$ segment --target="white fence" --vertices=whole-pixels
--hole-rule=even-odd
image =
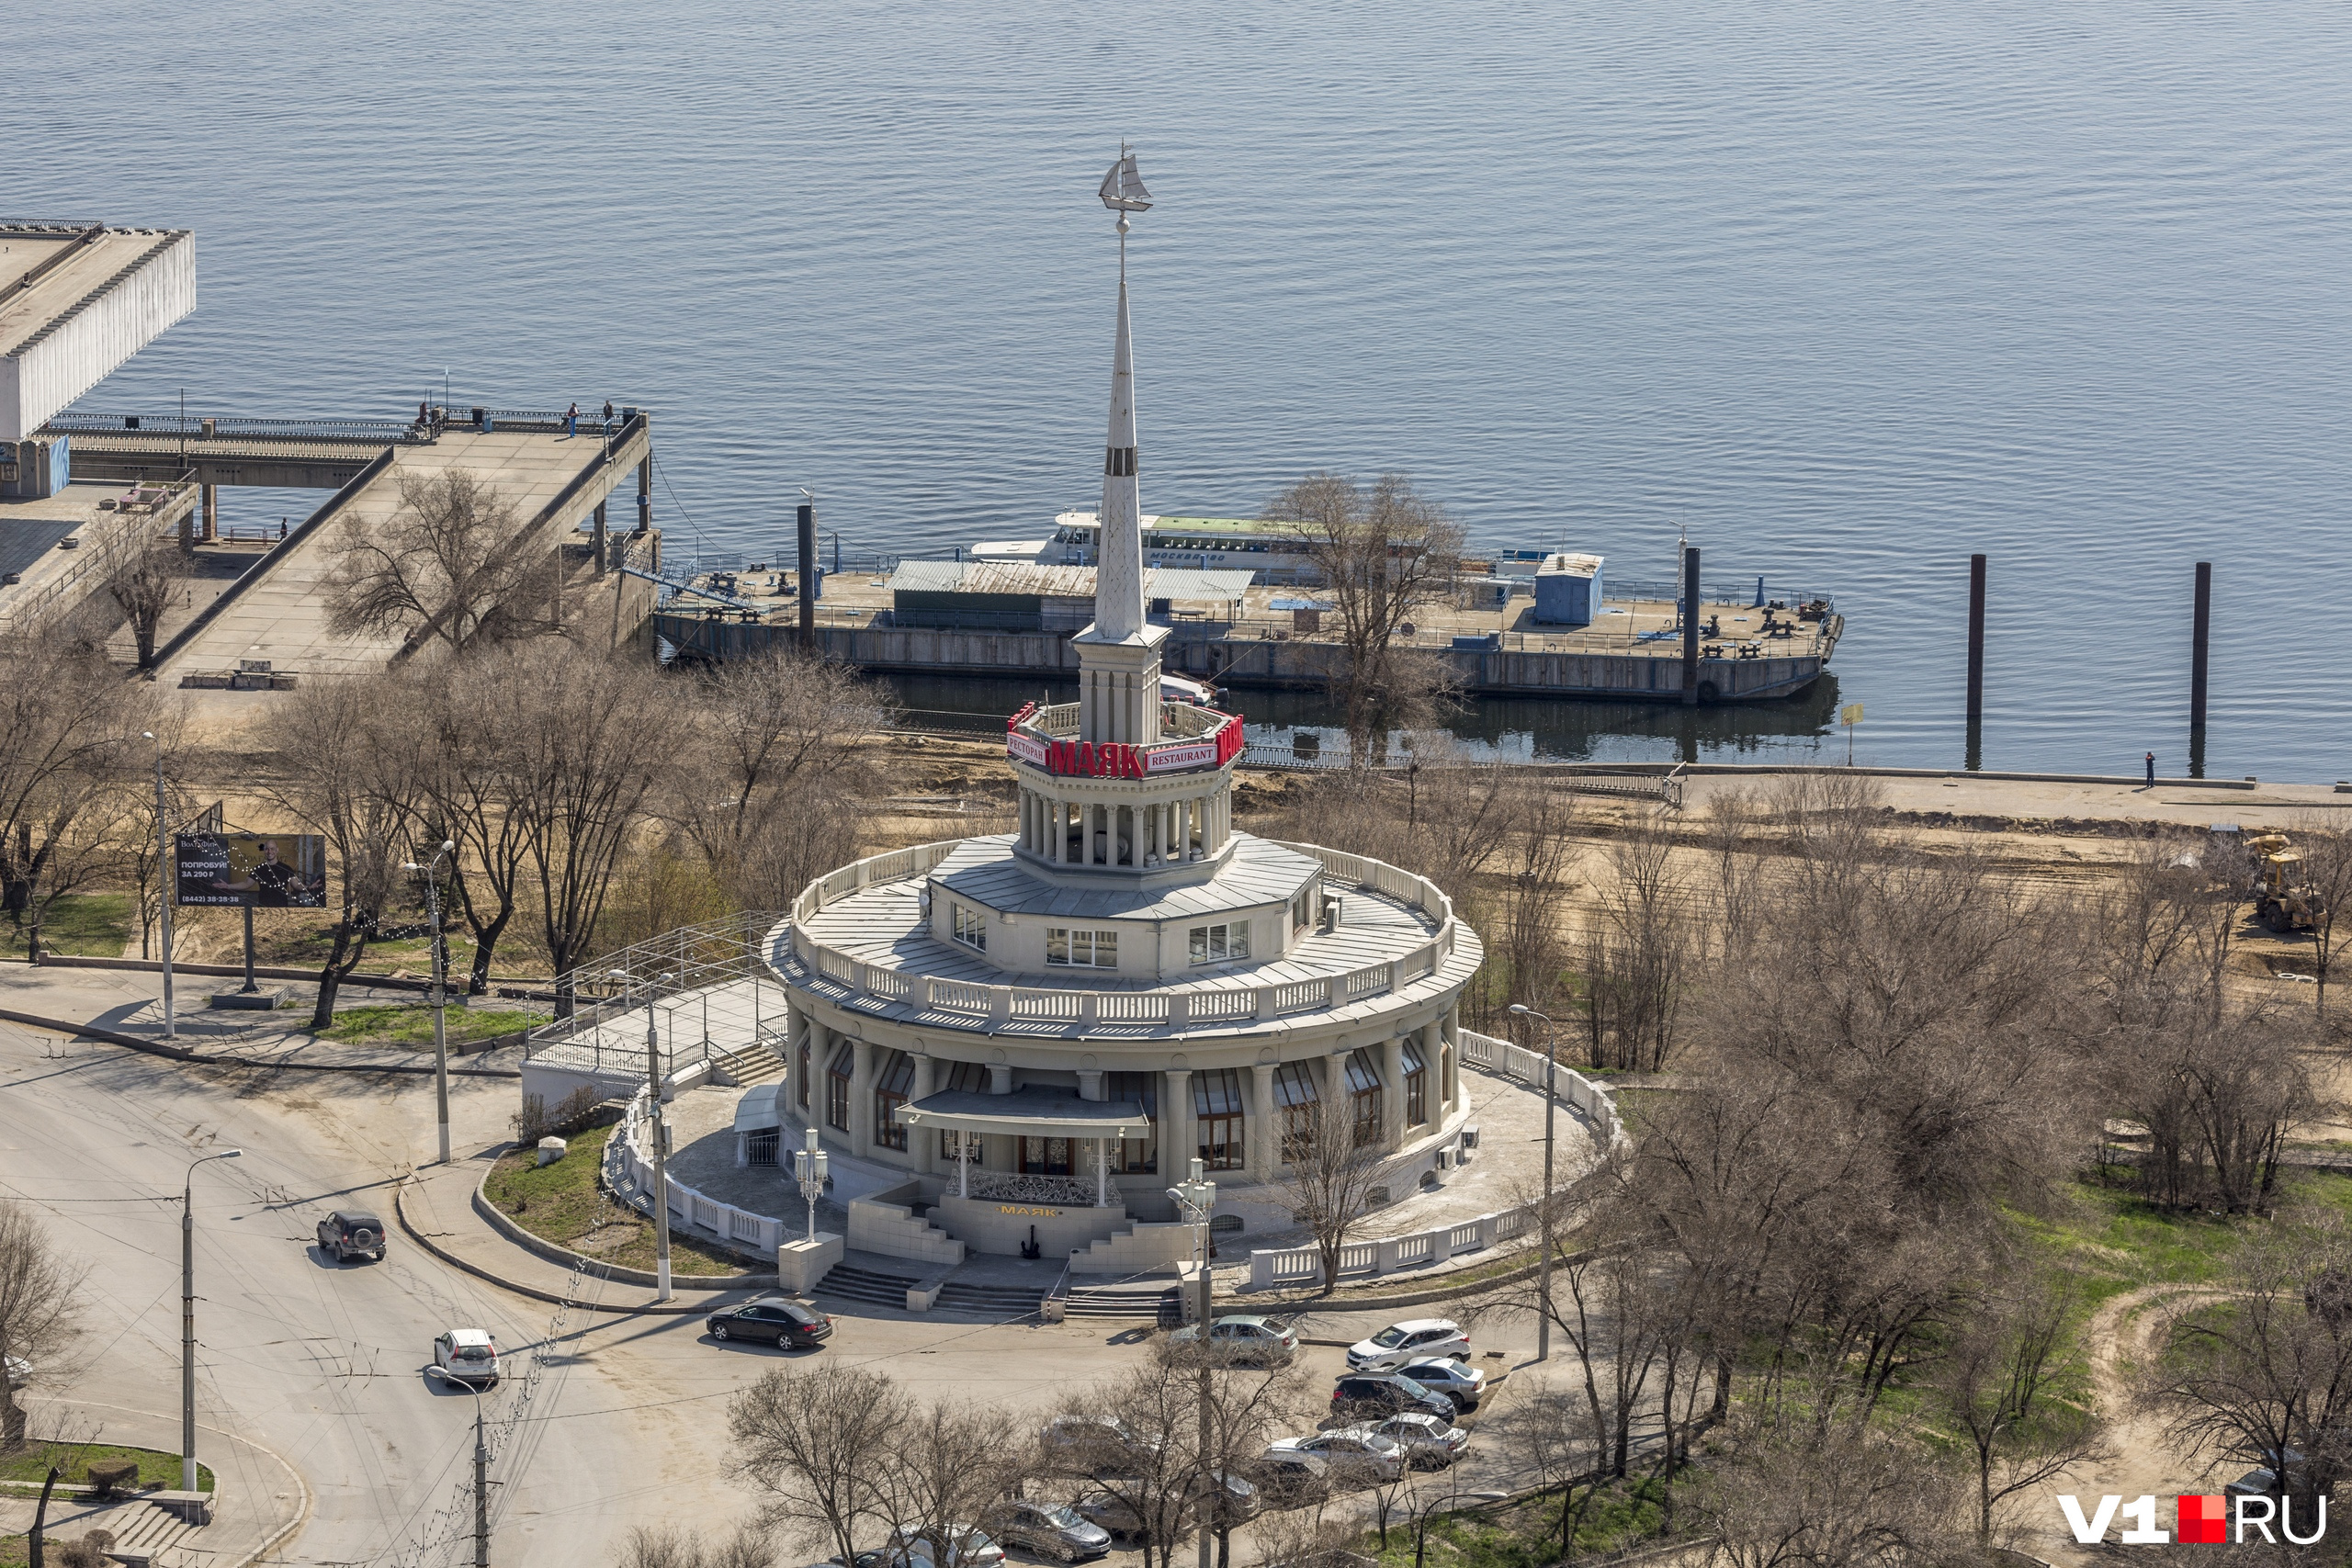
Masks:
[[[1531,1205],[1521,1206],[1396,1236],[1346,1243],[1340,1254],[1340,1275],[1377,1278],[1406,1270],[1430,1268],[1459,1255],[1483,1250],[1524,1234],[1536,1219]],[[1543,1088],[1546,1057],[1498,1039],[1465,1031],[1459,1034],[1464,1064]],[[1556,1096],[1591,1120],[1603,1150],[1614,1150],[1627,1140],[1608,1089],[1567,1068],[1554,1068]],[[1251,1251],[1250,1291],[1320,1283],[1323,1268],[1318,1248],[1310,1246]]]
[[[782,1238],[783,1221],[714,1201],[697,1190],[684,1185],[664,1174],[668,1203],[672,1214],[723,1241],[772,1258]],[[641,1152],[640,1143],[650,1122],[647,1090],[640,1089],[628,1104],[616,1134],[607,1141],[604,1174],[606,1185],[616,1197],[642,1210],[650,1209],[653,1174],[652,1160]]]
[[[1399,958],[1312,980],[1170,992],[1094,992],[986,985],[933,978],[871,964],[809,939],[805,923],[825,906],[871,886],[926,875],[963,842],[945,840],[860,860],[816,881],[795,901],[790,920],[777,924],[767,940],[778,970],[802,981],[839,987],[845,1005],[880,1008],[900,1003],[985,1027],[1001,1027],[1018,1020],[1066,1023],[1084,1030],[1109,1025],[1178,1032],[1338,1008],[1433,977],[1453,953],[1459,927],[1448,898],[1434,884],[1384,863],[1306,843],[1280,846],[1319,861],[1329,882],[1376,892],[1421,911],[1437,928],[1430,938]]]

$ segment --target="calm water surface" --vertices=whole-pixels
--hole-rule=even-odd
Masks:
[[[89,410],[296,414],[389,413],[438,392],[504,407],[638,400],[659,409],[656,521],[714,563],[777,553],[800,484],[853,544],[916,551],[1023,534],[1097,493],[1112,312],[1113,234],[1092,186],[1125,135],[1162,205],[1138,220],[1132,254],[1147,508],[1243,512],[1307,468],[1409,469],[1488,546],[1574,546],[1630,578],[1663,576],[1684,525],[1718,575],[1828,586],[1850,617],[1834,696],[1866,703],[1865,760],[1958,762],[1967,553],[1993,557],[1987,766],[2130,771],[2146,748],[2184,765],[2190,567],[2216,561],[2212,773],[2351,776],[2352,667],[2333,627],[2346,597],[2346,358],[2352,358],[2352,13],[2328,4],[1792,4],[797,6],[97,7],[36,0],[9,13],[20,70],[0,99],[9,212],[196,228],[200,309],[83,403]],[[1480,716],[1480,733],[1550,755],[1672,756],[1689,741],[1664,715],[1519,705]],[[1844,755],[1824,694],[1749,721],[1709,724],[1704,752]],[[229,493],[231,522],[273,521],[306,498]]]

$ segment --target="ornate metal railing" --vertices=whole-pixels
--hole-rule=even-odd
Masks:
[[[976,1171],[968,1173],[968,1197],[1062,1207],[1091,1207],[1095,1205],[1094,1188],[1079,1179],[1033,1174]]]

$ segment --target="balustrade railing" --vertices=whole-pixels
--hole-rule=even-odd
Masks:
[[[968,1197],[1061,1207],[1091,1207],[1095,1205],[1094,1187],[1080,1179],[1024,1173],[988,1172],[975,1170],[968,1173]]]

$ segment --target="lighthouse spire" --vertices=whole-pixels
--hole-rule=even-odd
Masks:
[[[1105,176],[1100,193],[1106,206],[1118,212],[1119,278],[1113,381],[1104,462],[1095,608],[1095,628],[1103,638],[1122,640],[1137,636],[1145,626],[1136,426],[1125,247],[1131,213],[1148,209],[1151,203],[1136,167],[1135,157],[1123,142],[1121,156]]]

